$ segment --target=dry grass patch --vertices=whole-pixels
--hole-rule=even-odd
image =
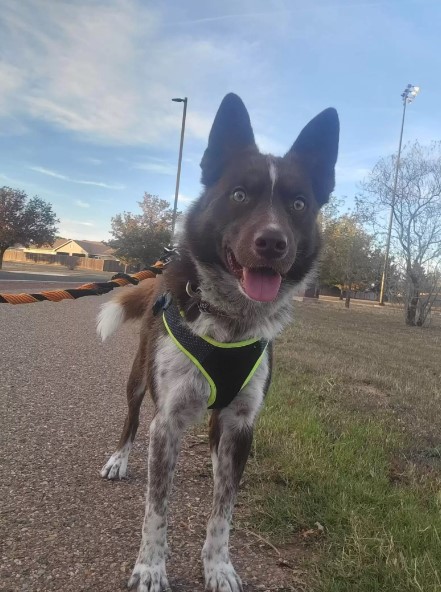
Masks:
[[[292,368],[307,374],[323,377],[329,387],[324,393],[329,402],[340,403],[344,409],[374,410],[376,416],[383,413],[394,415],[396,421],[411,433],[413,437],[430,446],[435,446],[441,442],[441,326],[432,326],[426,329],[405,327],[401,314],[395,310],[369,306],[354,306],[347,310],[343,304],[320,303],[298,303],[296,307],[296,321],[277,343],[277,363],[286,371]]]
[[[440,405],[441,330],[434,328],[426,330],[404,328],[400,316],[379,308],[357,307],[346,310],[336,304],[297,304],[297,321],[277,343],[275,381],[257,429],[254,460],[250,463],[246,495],[253,511],[252,523],[279,544],[301,540],[311,548],[309,571],[315,574],[314,591],[333,592],[417,591],[432,592],[441,591],[441,474],[440,470],[441,414]]]

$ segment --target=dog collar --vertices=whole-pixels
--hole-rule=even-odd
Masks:
[[[237,395],[249,382],[261,363],[269,341],[262,339],[253,339],[232,343],[224,343],[218,342],[206,336],[201,337],[191,332],[184,320],[176,304],[172,302],[163,312],[163,320],[165,328],[175,344],[197,367],[209,383],[210,393],[208,404],[208,409],[221,409],[228,406]]]
[[[186,285],[186,294],[190,297],[191,301],[190,307],[196,305],[199,311],[204,313],[211,314],[218,316],[228,316],[221,311],[210,304],[209,302],[202,300],[201,295],[201,291],[198,286],[195,290],[189,280]]]

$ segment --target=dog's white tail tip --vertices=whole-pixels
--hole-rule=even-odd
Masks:
[[[103,305],[98,315],[97,324],[97,332],[103,342],[119,328],[124,322],[124,308],[120,303],[111,301]]]

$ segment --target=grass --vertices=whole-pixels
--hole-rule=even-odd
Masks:
[[[353,307],[348,311],[335,304],[302,304],[297,305],[297,321],[277,343],[274,383],[257,428],[254,457],[249,466],[245,495],[252,510],[252,524],[280,545],[293,543],[307,547],[313,592],[432,592],[441,591],[441,334],[440,328],[410,329],[403,326],[401,317],[387,310],[368,307]]]

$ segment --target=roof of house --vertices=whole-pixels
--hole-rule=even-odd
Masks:
[[[47,245],[48,247],[52,247],[54,250],[58,248],[62,245],[66,244],[70,239],[63,238],[59,237],[60,238],[56,238],[55,242],[51,245]],[[46,245],[43,246],[46,248]]]
[[[78,240],[74,240],[78,245],[86,251],[91,254],[99,255],[112,254],[114,253],[114,250],[103,242],[96,241]]]
[[[49,250],[56,250],[56,249],[70,241],[70,239],[62,238],[60,237],[55,239],[54,243],[46,243],[37,247],[32,247],[36,249]],[[25,248],[22,244],[16,243],[13,248]]]
[[[112,248],[102,242],[98,241],[79,240],[71,239],[66,241],[66,240],[57,247],[54,247],[56,250],[63,246],[69,242],[74,242],[82,249],[90,255],[113,255],[114,251]]]

